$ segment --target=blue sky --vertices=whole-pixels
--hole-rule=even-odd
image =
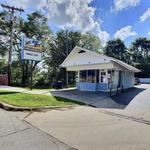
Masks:
[[[106,41],[110,39],[116,38],[120,38],[124,41],[127,46],[136,38],[140,36],[150,37],[150,0],[12,0],[1,0],[1,2],[24,8],[25,10],[24,17],[28,13],[39,9],[45,13],[48,16],[50,28],[55,32],[62,28],[64,29],[77,30],[83,32],[90,32],[98,36],[102,42],[102,45],[105,46]]]
[[[125,41],[128,44],[136,38],[140,36],[145,36],[149,38],[150,38],[150,36],[148,33],[150,30],[150,18],[146,20],[143,22],[140,21],[140,17],[147,11],[150,6],[150,0],[142,0],[138,6],[134,7],[127,8],[117,12],[115,11],[111,11],[111,9],[113,5],[113,0],[95,0],[92,2],[92,6],[96,8],[95,17],[95,18],[103,20],[102,21],[101,26],[103,30],[105,30],[109,33],[111,38],[113,38],[115,32],[124,27],[128,26],[128,25],[132,26],[133,30],[137,33],[137,35],[126,38]]]

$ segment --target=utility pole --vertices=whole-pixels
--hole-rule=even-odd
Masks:
[[[15,11],[24,12],[24,10],[20,8],[15,7],[7,5],[1,4],[2,7],[6,9],[8,9],[11,14],[11,22],[10,37],[10,45],[8,57],[8,84],[11,85],[11,70],[12,56],[13,42],[13,35],[14,21],[14,15]]]
[[[68,31],[66,31],[66,57],[67,57],[69,52],[68,47],[69,49],[68,44]],[[66,85],[68,88],[68,72],[66,67]]]

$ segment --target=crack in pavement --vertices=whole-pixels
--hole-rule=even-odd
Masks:
[[[33,125],[29,122],[23,119],[22,121],[24,121],[26,123],[32,128],[36,130],[44,136],[46,135],[50,140],[52,142],[58,147],[58,150],[59,150],[58,142],[59,143],[60,143],[64,145],[66,145],[71,148],[67,149],[70,150],[79,150],[73,147],[74,146],[69,145],[68,144],[64,142],[59,140],[59,139],[44,131]]]
[[[31,111],[22,119],[23,122],[25,118],[26,119],[27,118],[35,112]]]
[[[26,128],[24,129],[12,132],[6,134],[0,135],[0,137],[4,137],[15,134],[21,132],[26,131],[24,130],[29,130],[31,128]]]

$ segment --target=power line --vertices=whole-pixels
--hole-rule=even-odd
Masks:
[[[8,57],[8,84],[11,85],[11,69],[12,55],[13,41],[13,35],[14,21],[14,15],[15,11],[19,11],[20,13],[25,11],[21,8],[19,8],[12,6],[1,4],[2,7],[9,10],[11,13],[11,28],[10,33],[11,31],[10,36],[10,47]]]

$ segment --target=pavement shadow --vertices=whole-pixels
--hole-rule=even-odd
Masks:
[[[70,99],[72,99],[74,101],[81,102],[81,104],[83,103],[89,106],[95,107],[98,108],[104,108],[117,109],[121,109],[125,108],[123,106],[118,104],[108,96],[109,94],[105,92],[95,91],[97,92],[81,91],[80,91],[76,89],[74,90],[61,90],[51,91],[51,95],[65,98]]]
[[[125,108],[128,104],[129,105],[130,102],[139,94],[145,90],[147,89],[143,88],[137,88],[135,87],[133,88],[125,90],[123,93],[120,93],[111,97],[115,102],[124,106]]]

